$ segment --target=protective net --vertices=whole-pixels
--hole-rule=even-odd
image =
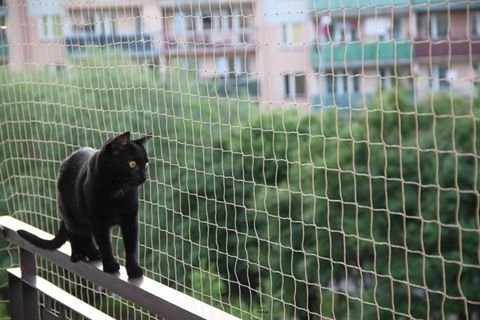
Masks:
[[[70,153],[83,146],[99,148],[106,139],[128,130],[136,137],[149,132],[154,136],[148,146],[150,178],[141,189],[140,228],[140,262],[149,277],[239,317],[249,319],[371,319],[410,318],[423,319],[479,319],[480,313],[480,265],[479,164],[477,130],[480,106],[480,2],[464,0],[233,0],[109,1],[13,0],[0,2],[0,211],[54,234],[58,228],[55,185],[59,165]],[[117,319],[154,319],[155,315],[46,261],[40,260],[40,275]],[[5,268],[17,265],[16,248],[0,242],[0,315],[6,317],[8,298]],[[112,232],[115,255],[125,264],[121,233],[116,227]]]

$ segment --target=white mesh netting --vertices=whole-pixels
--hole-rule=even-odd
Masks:
[[[141,191],[140,261],[148,276],[244,319],[361,319],[419,318],[478,319],[480,315],[480,289],[479,145],[476,126],[479,120],[480,24],[480,2],[428,0],[226,0],[116,1],[6,0],[0,5],[0,214],[7,214],[54,234],[60,224],[56,209],[55,181],[59,165],[66,156],[81,146],[99,147],[108,137],[129,130],[136,136],[153,133],[149,148],[151,176]],[[156,318],[146,311],[41,259],[40,274],[117,319]],[[0,315],[6,317],[8,291],[4,269],[17,264],[16,249],[1,242]],[[115,253],[124,265],[120,231],[113,229]]]

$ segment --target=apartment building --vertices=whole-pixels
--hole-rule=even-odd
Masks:
[[[8,65],[11,70],[22,70],[28,67],[41,66],[54,67],[66,64],[65,43],[63,36],[63,18],[65,15],[63,7],[58,1],[52,0],[47,0],[43,1],[41,6],[31,1],[25,0],[7,0],[7,4],[4,17],[5,24],[2,32],[8,41],[8,49],[4,44],[2,49],[8,53]]]
[[[446,90],[465,96],[473,96],[478,90],[478,76],[480,68],[480,2],[452,0],[448,2],[437,0],[328,0],[163,0],[115,1],[111,0],[83,1],[46,0],[41,3],[28,0],[7,1],[8,9],[0,11],[0,22],[6,21],[0,31],[0,47],[4,63],[8,58],[11,69],[22,69],[26,66],[56,66],[65,64],[68,57],[80,57],[88,53],[88,46],[122,49],[136,60],[161,66],[160,71],[176,67],[194,71],[200,79],[211,80],[218,88],[218,94],[236,97],[247,95],[249,99],[269,107],[294,106],[305,108],[333,105],[344,107],[366,105],[376,93],[400,86],[420,97]],[[10,43],[5,46],[5,33]]]
[[[264,0],[257,2],[256,28],[257,32],[257,61],[261,104],[272,107],[293,106],[304,108],[309,108],[311,104],[310,100],[311,96],[310,91],[316,89],[315,80],[312,76],[310,61],[310,50],[312,42],[313,26],[309,18],[309,2],[302,0]]]
[[[309,17],[309,0],[167,0],[163,1],[155,0],[120,1],[107,0],[85,1],[46,0],[41,3],[25,0],[10,3],[9,13],[10,19],[9,27],[11,42],[15,44],[13,64],[20,70],[29,64],[42,65],[63,65],[68,57],[80,58],[89,52],[88,47],[122,49],[133,58],[160,66],[162,71],[177,66],[186,70],[195,70],[199,78],[211,80],[219,87],[218,93],[235,97],[247,94],[249,99],[271,107],[293,105],[306,107],[310,105],[310,88],[316,89],[310,70],[310,48],[312,29]],[[16,21],[26,21],[17,25]],[[15,54],[21,51],[25,54]]]
[[[413,67],[416,82],[415,86],[418,94],[427,94],[431,92],[450,91],[460,96],[471,97],[478,93],[478,81],[480,77],[480,2],[455,2],[448,6],[444,4],[428,6],[420,6],[415,8],[416,27],[412,33],[414,38]]]
[[[193,2],[189,0],[183,0],[164,6],[163,11],[166,38],[164,48],[168,59],[185,59],[188,68],[196,69],[200,78],[215,79],[217,84],[223,84],[226,89],[224,94],[235,97],[246,92],[249,99],[257,101],[263,106],[268,107],[294,106],[308,107],[310,96],[308,92],[311,82],[310,75],[309,48],[311,29],[308,11],[309,1],[305,0],[214,0]]]
[[[314,97],[314,105],[321,106],[334,105],[344,107],[366,105],[372,96],[379,92],[399,87],[415,93],[417,98],[445,90],[451,90],[457,95],[471,96],[475,94],[474,85],[478,78],[478,63],[480,58],[478,30],[478,11],[480,3],[476,2],[454,1],[447,5],[445,1],[395,0],[386,2],[381,0],[340,1],[336,0],[327,1],[315,0],[312,4],[316,38],[316,44],[312,50],[312,67],[319,80],[319,94]]]
[[[254,5],[252,1],[225,1],[221,0],[211,1],[199,1],[195,2],[184,0],[162,5],[162,22],[164,26],[164,62],[168,67],[174,59],[185,69],[196,71],[199,78],[214,80],[219,87],[217,92],[222,95],[237,96],[245,92],[257,96],[256,61],[256,46],[254,12]]]
[[[65,30],[65,38],[68,54],[74,57],[81,57],[88,53],[88,48],[92,46],[99,48],[123,50],[133,58],[150,63],[159,63],[161,55],[161,44],[163,40],[163,27],[161,19],[161,11],[157,1],[150,0],[128,1],[97,0],[93,2],[83,1],[64,1],[63,6],[65,10],[64,26]]]
[[[340,107],[363,105],[379,90],[388,90],[398,85],[397,81],[402,78],[402,85],[410,87],[411,74],[410,70],[411,62],[412,42],[410,33],[412,21],[408,6],[397,7],[389,1],[390,5],[377,6],[370,1],[347,1],[348,6],[344,7],[340,1],[314,1],[313,5],[314,11],[313,19],[316,27],[316,44],[312,51],[312,66],[319,79],[320,93],[315,100],[315,104],[319,106],[335,105]]]

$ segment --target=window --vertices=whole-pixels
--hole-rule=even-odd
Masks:
[[[301,97],[306,96],[306,77],[304,74],[300,75],[292,74],[288,74],[283,76],[284,88],[284,96],[290,98]]]
[[[229,67],[229,59],[226,57],[220,57],[216,59],[216,71],[218,75],[226,77],[227,75],[228,77]]]
[[[231,30],[233,27],[233,13],[231,9],[229,8],[224,8],[222,7],[220,11],[221,21],[221,29],[224,30]]]
[[[359,39],[358,20],[353,18],[348,20],[339,20],[333,21],[330,26],[330,30],[329,31],[333,41],[336,42],[351,41],[355,41]]]
[[[186,15],[185,17],[184,15],[185,26],[185,30],[190,31],[194,30],[195,28],[195,17],[191,15]]]
[[[290,82],[291,75],[284,75],[284,96],[287,97],[291,97],[293,91],[291,87],[291,80]]]
[[[141,13],[137,13],[134,17],[135,27],[135,32],[136,34],[140,34],[142,31],[142,18],[140,14]]]
[[[221,30],[221,17],[220,15],[221,13],[217,11],[213,11],[215,12],[212,12],[212,18],[211,16],[212,21],[211,24],[212,26],[212,30],[219,31]]]
[[[364,21],[364,34],[366,39],[377,40],[383,41],[390,40],[392,36],[392,26],[393,22],[391,16],[375,16],[369,17]]]
[[[202,19],[203,25],[203,29],[206,30],[211,30],[212,28],[212,17],[210,16],[203,16]]]
[[[325,83],[326,93],[331,94],[333,94],[334,88],[334,79],[333,75],[329,74],[325,77]]]
[[[448,33],[449,23],[449,17],[447,13],[434,13],[430,14],[423,15],[419,21],[419,29],[424,37],[428,37],[434,39],[447,37]]]
[[[72,12],[70,15],[70,19],[72,22],[72,31],[77,34],[87,34],[94,33],[95,31],[95,18],[93,14],[82,12],[77,12]]]
[[[358,21],[355,19],[350,19],[348,23],[348,29],[350,41],[355,41],[359,40],[358,25]]]
[[[289,24],[283,24],[282,27],[282,43],[285,45],[299,45],[304,42],[303,41],[303,27],[302,23],[293,23]]]
[[[247,74],[248,72],[248,61],[245,57],[239,56],[238,56],[235,58],[234,65],[235,63],[234,68],[236,74]]]
[[[432,15],[432,37],[437,38],[442,37],[446,37],[448,33],[448,27],[449,21],[447,13],[440,13]]]
[[[333,75],[330,74],[324,77],[325,93],[327,94],[342,95],[347,94],[358,93],[360,90],[360,79],[358,70],[350,70],[349,72],[344,74],[336,73]]]
[[[102,16],[101,17],[101,21],[99,21],[99,27],[102,35],[110,35],[115,34],[115,26],[114,21],[116,20],[112,18],[112,13],[110,12],[104,12]]]
[[[42,15],[39,20],[39,32],[40,38],[45,39],[58,38],[63,36],[63,21],[61,15]]]
[[[335,76],[337,81],[336,84],[336,93],[339,94],[343,94],[347,92],[348,90],[348,79],[347,75],[337,75],[339,76]]]
[[[478,89],[480,89],[480,63],[477,63],[474,69],[474,76],[473,80],[474,82],[474,86]]]
[[[474,11],[472,12],[471,23],[471,34],[475,36],[480,36],[480,11]]]
[[[359,72],[360,71],[356,70],[351,73],[353,73],[350,77],[352,82],[352,86],[353,92],[359,92],[360,90],[360,81]]]
[[[400,40],[405,38],[403,27],[403,22],[401,18],[399,18],[395,17],[393,20],[393,38],[396,40]]]
[[[430,80],[430,87],[435,91],[440,91],[448,89],[450,86],[450,79],[453,75],[454,72],[448,69],[447,67],[443,66],[433,66],[432,72],[432,76]]]
[[[334,21],[332,25],[331,35],[333,36],[333,41],[336,42],[346,41],[346,38],[344,25],[343,21]]]
[[[380,81],[381,89],[384,90],[388,90],[392,89],[393,83],[393,75],[394,73],[393,68],[380,68]]]
[[[295,81],[295,96],[305,96],[306,94],[306,86],[305,75],[298,75],[294,77]]]

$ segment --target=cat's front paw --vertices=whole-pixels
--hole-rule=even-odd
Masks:
[[[97,261],[101,259],[101,256],[99,251],[97,250],[92,250],[87,253],[87,258],[88,256],[89,261]]]
[[[103,271],[107,273],[115,273],[119,271],[120,267],[120,265],[116,262],[113,261],[108,263],[103,263]]]
[[[133,264],[135,265],[128,265],[126,266],[127,272],[127,274],[129,278],[138,278],[143,276],[143,269],[137,264]]]

